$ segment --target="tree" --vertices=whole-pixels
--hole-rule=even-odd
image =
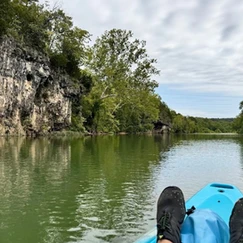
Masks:
[[[159,113],[159,120],[166,124],[170,125],[172,122],[172,112],[169,108],[166,103],[161,101],[159,107],[160,112]]]
[[[239,107],[241,113],[243,114],[243,101],[241,101]]]
[[[51,62],[54,67],[64,70],[74,78],[80,78],[80,65],[83,63],[82,59],[86,56],[85,49],[86,44],[89,40],[89,32],[73,26],[72,18],[68,16],[60,9],[47,10],[43,4],[39,4],[39,0],[1,0],[0,5],[0,35],[7,34],[15,38],[19,43],[33,48],[41,52],[50,56]]]
[[[240,134],[243,134],[243,114],[239,114],[234,120],[233,123],[233,127],[236,132]]]
[[[7,33],[7,31],[11,24],[12,20],[13,13],[11,8],[11,4],[10,0],[1,0],[0,5],[0,37]]]
[[[52,66],[66,70],[68,74],[76,78],[80,78],[80,67],[83,63],[83,59],[85,58],[86,54],[86,49],[85,45],[89,40],[89,35],[88,31],[75,27],[73,27],[72,19],[68,16],[61,10],[57,8],[57,10],[50,12],[50,23],[51,23],[49,31],[49,45],[48,47],[51,59]]]
[[[93,132],[109,130],[112,131],[134,131],[136,126],[138,131],[142,130],[146,130],[153,119],[158,120],[158,114],[159,98],[154,94],[154,90],[158,83],[152,78],[159,73],[155,66],[156,60],[149,58],[145,48],[146,43],[133,38],[132,32],[118,29],[113,29],[104,33],[101,37],[97,39],[94,45],[90,50],[88,59],[86,65],[94,77],[94,86],[85,102],[89,104],[84,112],[87,123],[86,124]]]
[[[11,25],[8,30],[8,33],[16,39],[23,44],[33,47],[38,50],[46,50],[46,45],[48,41],[48,34],[47,30],[49,22],[48,23],[49,12],[44,9],[44,5],[38,4],[38,0],[11,0],[11,11],[13,12]]]
[[[177,114],[173,120],[173,131],[176,133],[186,133],[186,122],[185,117],[180,114]]]
[[[241,101],[239,105],[240,113],[234,120],[233,123],[233,127],[237,133],[243,134],[243,101]]]

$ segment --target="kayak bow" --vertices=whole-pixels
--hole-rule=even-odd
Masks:
[[[186,203],[187,210],[193,206],[197,209],[209,209],[219,215],[224,221],[228,225],[232,209],[236,201],[243,196],[242,192],[238,188],[234,186],[229,184],[215,183],[210,183],[199,191],[189,199]],[[156,243],[156,227],[150,231],[142,237],[134,243]]]

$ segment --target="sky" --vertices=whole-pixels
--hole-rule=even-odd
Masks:
[[[239,104],[243,99],[243,0],[237,0],[49,0],[50,5],[56,4],[65,11],[67,15],[71,16],[75,25],[83,29],[88,30],[93,41],[107,30],[114,28],[130,30],[134,33],[134,37],[146,41],[147,50],[150,57],[157,59],[157,67],[160,71],[160,75],[155,78],[159,85],[156,91],[170,108],[186,116],[190,116],[214,118],[225,118],[234,117],[239,114]]]

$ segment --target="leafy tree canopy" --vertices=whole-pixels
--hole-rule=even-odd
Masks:
[[[113,29],[104,33],[101,37],[97,39],[94,45],[90,49],[88,59],[86,64],[88,68],[93,75],[94,79],[94,86],[90,94],[84,99],[84,112],[88,127],[92,131],[100,132],[108,130],[111,131],[128,131],[132,132],[143,131],[151,129],[152,121],[158,119],[159,96],[155,95],[154,90],[159,84],[152,78],[159,73],[155,66],[156,59],[150,59],[145,48],[146,43],[133,38],[132,32],[118,29]]]
[[[239,105],[240,113],[234,120],[233,123],[233,127],[237,133],[242,134],[243,134],[243,101],[241,101]]]

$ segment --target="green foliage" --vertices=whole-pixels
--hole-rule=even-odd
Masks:
[[[240,114],[234,119],[233,123],[233,127],[237,133],[242,134],[243,134],[243,115],[242,113]]]
[[[241,101],[239,105],[240,113],[234,120],[233,123],[233,127],[237,133],[242,134],[243,134],[243,101]]]
[[[86,49],[85,44],[89,39],[89,33],[86,31],[73,26],[72,19],[68,16],[61,10],[59,9],[50,13],[50,21],[51,25],[48,33],[49,35],[49,43],[48,48],[51,60],[52,65],[57,68],[65,69],[69,75],[77,79],[81,78],[79,66],[83,63],[83,59],[86,55]]]
[[[71,128],[72,131],[83,132],[85,132],[85,126],[84,128],[83,123],[84,121],[82,117],[75,114],[72,114],[71,123],[72,123]]]
[[[80,71],[80,76],[81,78],[74,83],[75,87],[78,91],[78,95],[74,96],[71,100],[72,100],[72,120],[71,118],[72,125],[71,129],[75,131],[79,131],[83,132],[85,131],[84,124],[84,119],[82,115],[82,103],[86,93],[87,95],[90,91],[92,87],[93,83],[93,79],[91,74],[84,70],[82,71]]]
[[[167,105],[167,104],[161,101],[159,107],[159,120],[164,123],[170,125],[172,124],[173,114],[173,113]]]
[[[13,13],[11,10],[11,4],[10,0],[1,0],[0,5],[0,37],[7,33],[7,29],[10,27],[11,21],[11,20]]]
[[[175,133],[186,133],[187,131],[187,119],[180,114],[178,114],[173,120],[173,129]]]
[[[174,113],[173,120],[173,131],[176,133],[227,133],[234,132],[233,126],[232,119],[210,119],[206,118],[190,117],[185,117],[180,114],[178,114]]]
[[[49,16],[49,12],[44,10],[44,6],[38,4],[38,1],[34,0],[12,0],[11,3],[11,8],[12,14],[11,25],[6,33],[9,34],[22,43],[29,46],[33,47],[38,50],[46,50],[46,45],[48,41],[48,31],[47,31],[49,23],[48,20]]]
[[[112,132],[123,131],[136,132],[150,130],[152,129],[152,121],[158,120],[159,106],[159,98],[153,93],[157,83],[151,78],[160,72],[153,66],[157,60],[149,58],[146,52],[144,41],[132,40],[132,32],[129,31],[113,29],[104,33],[101,37],[97,39],[94,45],[90,50],[86,64],[94,78],[94,85],[89,95],[87,95],[83,101],[83,114],[86,120],[85,124],[90,131],[95,132]]]
[[[83,77],[80,73],[80,66],[83,62],[83,58],[86,57],[86,43],[89,39],[89,33],[86,31],[73,26],[72,18],[66,15],[62,10],[58,9],[50,10],[46,9],[44,5],[39,4],[37,0],[1,0],[0,7],[0,36],[6,34],[15,38],[18,42],[33,48],[50,56],[51,64],[56,68],[66,71],[69,75],[75,79],[79,79]]]
[[[243,101],[241,101],[239,105],[240,113],[243,114]]]

